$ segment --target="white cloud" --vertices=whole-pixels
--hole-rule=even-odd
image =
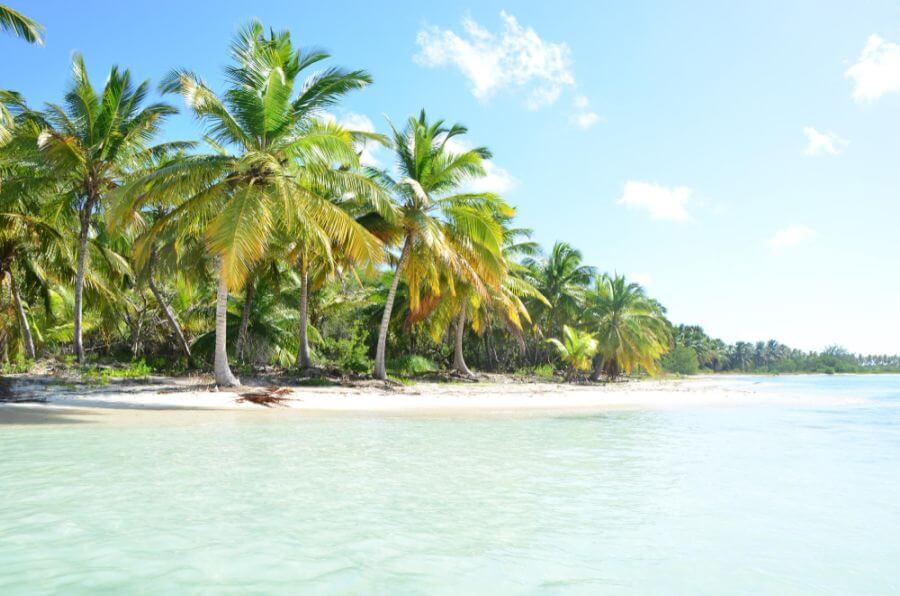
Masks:
[[[590,102],[587,97],[583,95],[575,96],[573,103],[576,110],[570,117],[570,122],[583,129],[589,128],[601,120],[599,115],[589,109]]]
[[[503,22],[503,31],[498,34],[490,32],[468,16],[463,19],[463,32],[462,36],[451,30],[429,27],[416,34],[420,53],[413,57],[415,62],[427,67],[454,65],[469,79],[473,95],[480,100],[487,100],[500,90],[518,88],[528,91],[526,106],[535,109],[554,103],[565,87],[574,85],[575,80],[570,68],[570,48],[564,43],[545,42],[531,27],[523,27],[514,16],[501,10],[500,16]]]
[[[506,193],[517,186],[518,180],[514,177],[506,170],[498,166],[491,160],[484,160],[483,165],[485,172],[485,176],[468,181],[464,186],[465,192],[488,192],[500,194]],[[473,148],[471,145],[455,138],[449,140],[446,144],[447,149],[452,153],[462,153]]]
[[[622,197],[618,199],[617,203],[633,209],[648,211],[652,218],[679,221],[688,221],[690,217],[685,207],[692,192],[690,188],[683,186],[669,188],[649,183],[637,181],[628,181],[625,185]]]
[[[646,288],[653,284],[652,276],[646,273],[639,272],[635,272],[627,275],[626,277],[629,281],[637,283]]]
[[[486,175],[472,183],[474,189],[481,191],[502,194],[511,190],[517,185],[518,181],[506,170],[496,165],[493,161],[487,160],[484,164]]]
[[[794,224],[779,230],[767,241],[770,247],[776,251],[781,249],[795,246],[811,242],[816,238],[818,232],[807,226]]]
[[[589,128],[598,122],[600,119],[599,115],[593,112],[586,112],[575,114],[571,117],[571,121],[578,126],[583,129]]]
[[[812,127],[806,127],[802,130],[806,136],[808,141],[805,153],[812,156],[823,154],[836,155],[842,151],[842,148],[849,143],[831,131],[821,132]]]
[[[874,34],[869,36],[865,46],[859,58],[845,73],[845,78],[853,79],[855,84],[852,96],[858,102],[877,99],[887,92],[900,91],[900,45],[885,40],[879,36]]]
[[[376,132],[375,126],[370,118],[362,114],[350,112],[338,117],[328,112],[322,112],[322,119],[331,122],[335,122],[348,130],[372,133]],[[381,145],[374,141],[368,140],[363,140],[357,144],[356,150],[360,155],[360,162],[362,166],[376,167],[380,167],[380,161],[377,155],[382,147]]]

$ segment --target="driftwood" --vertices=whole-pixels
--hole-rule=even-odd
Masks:
[[[291,394],[291,389],[287,388],[271,387],[261,389],[257,389],[243,393],[235,400],[239,403],[249,402],[267,407],[280,406],[284,406],[286,401],[290,401],[290,398],[284,396]]]

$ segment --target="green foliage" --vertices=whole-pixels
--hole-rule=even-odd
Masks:
[[[709,337],[700,326],[678,325],[674,330],[674,347],[688,347],[696,353],[700,370],[716,372],[771,373],[822,373],[826,374],[851,373],[900,372],[900,357],[893,355],[854,355],[839,346],[831,346],[820,352],[808,352],[791,348],[774,340],[752,343],[741,341],[729,345],[721,340]]]
[[[82,369],[82,379],[88,382],[104,385],[108,383],[110,379],[141,379],[146,378],[153,373],[153,369],[148,365],[144,359],[131,362],[124,366],[103,366],[95,365]]]
[[[555,378],[556,371],[555,367],[549,363],[539,365],[530,367],[523,367],[518,369],[515,374],[518,376],[529,377],[535,377],[548,380]]]
[[[686,375],[691,375],[696,374],[699,370],[699,363],[697,355],[693,348],[685,346],[677,346],[665,356],[664,356],[661,363],[664,370],[671,373]]]
[[[26,360],[16,360],[3,363],[0,363],[0,374],[21,374],[28,373],[33,363],[33,362]]]
[[[624,276],[604,274],[597,279],[594,287],[585,300],[588,323],[599,339],[599,353],[602,357],[603,368],[610,378],[614,378],[622,372],[629,373],[637,369],[642,369],[652,375],[657,372],[660,357],[668,351],[671,344],[670,324],[665,317],[665,309],[655,300],[649,298],[639,284],[627,282]]]
[[[329,363],[334,365],[342,370],[357,373],[362,373],[371,369],[372,362],[368,355],[368,331],[362,328],[359,324],[354,324],[344,337],[324,337],[316,347],[317,353]]]
[[[553,338],[546,340],[555,347],[561,360],[574,371],[586,371],[590,369],[592,358],[597,353],[599,346],[597,340],[589,333],[577,330],[566,325],[563,328],[563,335],[562,340]]]
[[[437,371],[438,367],[434,362],[422,356],[413,354],[404,356],[387,361],[387,369],[392,376],[401,377],[413,377]]]

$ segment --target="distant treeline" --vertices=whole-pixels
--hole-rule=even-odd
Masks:
[[[674,348],[663,360],[663,366],[666,371],[682,374],[694,374],[698,372],[796,373],[855,373],[900,372],[900,355],[870,355],[854,354],[837,345],[831,346],[820,352],[799,350],[773,340],[761,341],[754,343],[740,341],[733,344],[708,336],[699,325],[677,325],[674,330]]]

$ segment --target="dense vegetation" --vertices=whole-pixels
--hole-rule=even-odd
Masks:
[[[663,367],[668,371],[683,374],[693,374],[697,372],[792,373],[800,372],[827,373],[900,372],[900,355],[871,355],[853,354],[838,346],[831,346],[820,352],[808,352],[791,348],[774,340],[751,343],[741,341],[731,344],[709,337],[700,326],[677,325],[674,330],[674,347],[662,360]]]
[[[203,138],[160,142],[167,119],[178,111],[174,104],[150,101],[150,82],[136,83],[127,69],[111,68],[102,87],[95,87],[80,55],[73,58],[73,77],[60,102],[34,108],[16,91],[0,91],[0,367],[22,369],[42,355],[85,366],[104,360],[141,362],[134,370],[212,368],[218,385],[240,384],[231,366],[248,373],[266,366],[303,373],[325,367],[343,374],[414,375],[446,369],[471,377],[471,369],[550,375],[557,369],[578,380],[669,370],[689,374],[697,370],[846,371],[898,365],[896,360],[858,359],[836,349],[816,355],[747,344],[723,345],[694,327],[672,327],[661,304],[621,276],[597,273],[574,247],[560,241],[545,252],[515,222],[515,209],[494,193],[475,191],[491,153],[486,147],[468,148],[465,126],[430,118],[423,109],[400,126],[389,122],[390,135],[351,130],[336,123],[329,113],[348,94],[373,83],[368,72],[323,65],[330,55],[296,48],[288,32],[274,32],[253,21],[234,38],[224,89],[214,90],[188,68],[173,69],[158,85],[163,96],[176,96],[205,128]],[[42,28],[22,15],[0,5],[0,27],[34,43],[41,41]],[[381,144],[394,152],[393,166],[380,171],[359,163],[366,144]]]

